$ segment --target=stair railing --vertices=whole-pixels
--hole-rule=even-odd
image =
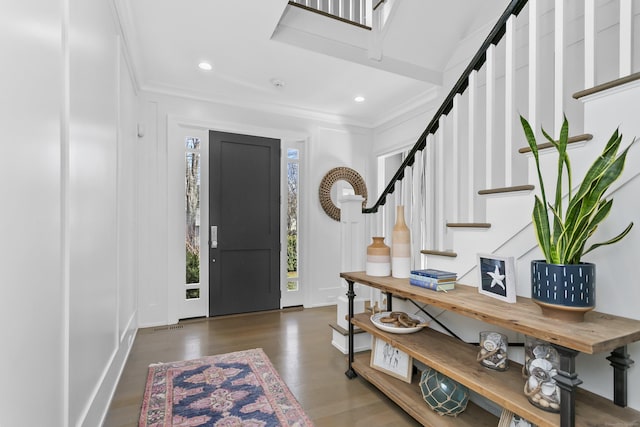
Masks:
[[[349,23],[370,29],[372,28],[373,11],[379,7],[384,1],[377,0],[375,6],[372,2],[376,0],[290,0],[289,4]]]

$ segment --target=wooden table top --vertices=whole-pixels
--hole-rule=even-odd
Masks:
[[[558,345],[588,354],[593,354],[613,350],[618,347],[640,340],[640,321],[594,311],[586,313],[584,322],[572,323],[550,318],[542,315],[540,307],[529,298],[517,297],[517,303],[509,303],[480,294],[476,287],[457,284],[455,289],[447,292],[438,292],[410,285],[408,279],[369,276],[362,272],[344,272],[339,275],[346,280],[370,286],[395,295],[438,307],[472,318],[538,338]]]

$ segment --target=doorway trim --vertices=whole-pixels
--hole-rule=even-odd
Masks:
[[[185,269],[184,262],[184,214],[183,201],[184,195],[183,176],[178,172],[182,170],[184,146],[176,142],[182,138],[181,134],[190,129],[196,132],[205,132],[207,136],[202,141],[206,146],[204,152],[208,153],[209,138],[208,134],[209,130],[258,136],[280,139],[284,145],[293,141],[302,141],[306,152],[309,152],[308,147],[309,135],[292,130],[255,126],[249,126],[245,123],[229,122],[196,119],[172,114],[167,114],[167,246],[167,316],[168,324],[178,323],[180,313],[180,303],[184,287],[184,275]],[[304,243],[300,248],[302,261],[300,267],[302,272],[299,280],[304,280],[305,265],[304,260],[304,255],[307,251]],[[201,230],[209,230],[208,215],[201,211]],[[304,224],[307,224],[307,210],[303,209],[301,220],[300,234],[305,233]],[[301,192],[301,206],[307,202],[303,194],[308,194],[307,181],[305,180]],[[207,245],[201,243],[201,259],[208,259]],[[308,305],[309,291],[305,286],[304,291],[304,306]],[[200,281],[208,280],[208,270],[205,278],[201,260],[201,271]],[[281,241],[281,247],[286,249],[286,241]],[[303,167],[307,170],[307,158]],[[207,242],[207,238],[201,238],[201,242]],[[281,180],[285,178],[281,172]],[[208,158],[206,167],[208,170]]]

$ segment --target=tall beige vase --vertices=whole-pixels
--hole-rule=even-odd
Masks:
[[[393,277],[400,278],[408,278],[410,273],[410,262],[411,258],[410,241],[410,232],[405,222],[404,209],[403,205],[397,206],[396,222],[393,228],[392,235],[391,262],[391,272]]]

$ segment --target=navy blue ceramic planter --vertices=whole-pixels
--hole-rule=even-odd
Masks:
[[[595,264],[585,263],[566,265],[549,264],[542,260],[533,260],[531,266],[532,299],[542,307],[543,314],[569,321],[582,321],[585,312],[592,310],[595,306],[595,287],[596,283],[595,276],[596,271]]]

